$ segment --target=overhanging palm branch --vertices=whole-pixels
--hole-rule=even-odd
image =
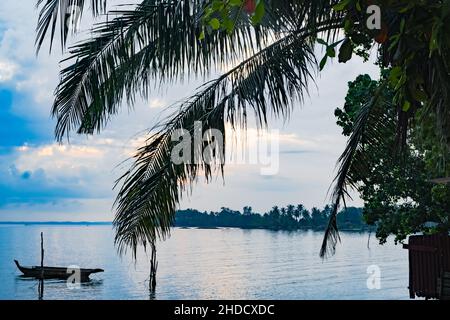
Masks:
[[[323,21],[340,18],[329,10],[329,1],[299,1],[298,9],[291,9],[290,14],[277,16],[277,21],[267,18],[267,25],[256,28],[248,24],[242,24],[230,35],[225,32],[216,32],[199,41],[198,36],[201,32],[201,27],[198,22],[206,0],[177,1],[145,0],[132,11],[115,11],[117,18],[96,26],[92,32],[93,38],[77,45],[71,49],[71,55],[67,60],[75,61],[61,72],[61,81],[56,93],[53,114],[57,119],[56,135],[59,141],[72,130],[89,134],[102,129],[111,115],[116,114],[125,97],[129,105],[133,105],[137,92],[144,98],[148,98],[151,82],[168,82],[185,77],[205,75],[215,66],[222,64],[232,64],[242,58],[256,53],[259,48],[263,48],[278,37],[273,30],[294,32],[299,29],[290,29],[293,24],[307,26],[312,30]],[[274,9],[288,11],[281,5],[277,5]]]
[[[245,129],[249,112],[254,112],[258,125],[266,126],[270,113],[277,117],[287,118],[293,101],[297,98],[301,100],[307,91],[308,80],[313,77],[312,71],[317,65],[314,54],[314,35],[304,30],[279,40],[234,68],[219,78],[205,85],[201,91],[180,106],[173,116],[164,121],[161,128],[147,140],[147,145],[139,150],[134,165],[119,182],[124,182],[117,199],[117,212],[114,224],[116,231],[116,242],[121,251],[131,248],[135,251],[137,246],[153,242],[158,238],[163,238],[169,234],[173,221],[175,211],[183,192],[189,189],[198,178],[200,173],[204,173],[207,182],[215,173],[223,173],[225,162],[223,149],[213,154],[207,154],[205,158],[196,158],[191,162],[179,165],[174,164],[171,157],[174,147],[178,142],[172,142],[172,135],[174,131],[181,128],[194,135],[195,122],[201,121],[203,126],[202,134],[210,129],[215,129],[225,133],[225,124],[229,123],[234,128],[238,126]]]
[[[147,99],[152,81],[157,82],[171,81],[192,74],[206,75],[212,64],[235,62],[238,55],[248,55],[255,51],[255,46],[263,46],[269,39],[257,33],[252,33],[250,26],[238,29],[232,36],[225,33],[217,33],[200,42],[197,37],[201,31],[197,21],[202,1],[194,1],[197,5],[192,5],[191,1],[165,1],[145,0],[133,11],[116,11],[117,18],[99,25],[93,31],[94,39],[86,41],[72,48],[70,59],[77,62],[62,70],[61,75],[62,79],[58,88],[52,113],[57,119],[56,136],[60,140],[73,129],[81,133],[90,134],[103,128],[109,117],[117,112],[125,97],[129,105],[133,104],[137,93],[143,97]]]
[[[360,111],[356,119],[352,133],[348,140],[345,150],[338,160],[338,172],[334,182],[334,186],[332,194],[333,205],[329,221],[324,237],[320,253],[321,258],[335,253],[336,245],[340,240],[337,223],[337,216],[342,203],[345,207],[345,199],[350,198],[349,189],[358,189],[358,181],[364,181],[372,169],[367,164],[369,163],[368,158],[370,157],[365,150],[370,146],[376,147],[387,146],[385,150],[392,149],[394,154],[393,146],[389,146],[385,134],[387,132],[394,132],[397,125],[397,119],[394,118],[387,112],[390,102],[385,100],[383,93],[387,87],[387,81],[383,81],[377,89],[376,93]],[[391,155],[386,155],[387,160]]]
[[[206,129],[215,126],[222,130],[225,122],[245,125],[248,107],[253,109],[260,124],[267,124],[269,111],[283,117],[288,115],[292,98],[305,92],[304,80],[311,76],[307,61],[312,62],[312,44],[298,46],[300,51],[292,49],[285,51],[287,44],[295,38],[313,38],[322,30],[332,37],[342,28],[343,14],[331,9],[339,0],[313,0],[267,1],[267,14],[263,25],[254,29],[248,25],[239,25],[231,36],[223,32],[216,32],[199,42],[200,27],[198,18],[208,0],[144,0],[137,5],[135,10],[114,12],[117,18],[100,24],[94,28],[91,39],[83,42],[72,48],[71,65],[62,71],[60,84],[57,89],[53,114],[58,120],[56,135],[59,141],[72,131],[89,134],[102,130],[110,117],[118,112],[124,99],[132,106],[137,93],[147,99],[152,82],[169,82],[180,78],[200,75],[204,76],[220,63],[235,62],[246,57],[250,58],[228,73],[203,87],[201,91],[181,106],[180,113],[169,119],[158,132],[148,140],[148,145],[140,149],[134,167],[120,180],[125,182],[118,198],[117,239],[120,248],[136,246],[166,235],[182,190],[194,181],[200,169],[206,171],[205,176],[210,177],[212,168],[206,165],[173,167],[167,163],[171,142],[166,139],[178,127],[191,128],[196,119],[206,122]],[[377,126],[387,125],[374,116],[380,110],[376,105],[382,105],[381,97],[376,96],[361,113],[352,136],[342,157],[333,197],[334,207],[320,255],[333,251],[339,238],[336,222],[337,211],[347,195],[347,188],[355,186],[354,174],[364,171],[364,145],[381,138],[376,133]],[[420,52],[415,52],[417,61],[430,60],[426,63],[412,63],[407,69],[409,78],[419,80],[408,89],[423,88],[430,99],[429,104],[437,115],[445,143],[450,144],[449,87],[448,52],[430,54],[427,46]],[[39,49],[47,33],[51,31],[51,46],[57,22],[60,15],[62,45],[66,43],[68,30],[62,17],[69,8],[86,6],[83,0],[38,0],[38,5],[43,5],[39,19],[37,45]],[[387,68],[394,57],[409,47],[401,45],[402,50],[390,50],[393,44],[381,46]],[[402,26],[396,14],[387,15],[389,28],[393,33]],[[401,139],[405,140],[408,116],[397,120]],[[105,2],[92,0],[91,5],[95,14],[104,7]],[[282,57],[269,59],[267,54],[278,50]],[[275,40],[275,46],[284,43],[275,51],[271,44]],[[297,55],[301,56],[298,63],[293,62]]]
[[[60,34],[61,44],[64,49],[70,30],[74,31],[74,25],[78,23],[81,18],[81,15],[83,11],[88,4],[87,0],[38,0],[36,6],[37,8],[41,8],[39,13],[38,24],[36,29],[37,33],[36,44],[38,53],[48,33],[50,32],[50,52],[52,48],[54,37],[56,32],[58,21],[59,19],[60,29]],[[106,8],[106,0],[91,0],[90,3],[92,14],[95,16],[102,12],[104,12]]]
[[[114,223],[116,230],[116,242],[121,252],[131,247],[135,254],[137,246],[150,243],[169,234],[176,207],[182,195],[196,180],[201,172],[210,180],[214,172],[224,172],[221,152],[209,155],[217,161],[212,164],[201,161],[195,164],[173,165],[170,156],[172,148],[171,133],[180,128],[193,132],[195,121],[202,121],[204,130],[212,128],[225,132],[225,123],[245,128],[248,114],[252,109],[260,126],[266,126],[271,115],[288,118],[293,101],[302,99],[307,90],[307,84],[317,66],[313,52],[315,39],[322,31],[325,37],[334,38],[342,26],[344,17],[330,9],[337,1],[325,0],[270,1],[270,9],[264,24],[256,28],[244,23],[238,26],[231,35],[221,31],[207,35],[203,41],[197,40],[201,30],[198,19],[207,0],[180,1],[144,0],[133,10],[114,11],[116,18],[96,25],[92,32],[92,38],[71,47],[70,65],[61,72],[61,81],[56,92],[53,114],[57,119],[56,136],[60,140],[74,130],[80,133],[91,134],[102,129],[110,117],[118,112],[124,99],[132,106],[137,94],[147,99],[152,83],[169,82],[185,77],[208,75],[213,68],[225,63],[230,64],[246,59],[217,79],[204,85],[197,94],[186,100],[175,114],[157,127],[157,131],[137,153],[135,165],[117,182],[122,184],[116,203],[117,213]]]

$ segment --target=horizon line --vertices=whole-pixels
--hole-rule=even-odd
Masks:
[[[114,222],[112,221],[0,221],[0,224],[111,224]]]

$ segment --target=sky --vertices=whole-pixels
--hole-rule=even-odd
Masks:
[[[111,221],[114,215],[113,203],[117,191],[113,189],[114,182],[132,163],[125,162],[142,143],[145,137],[144,132],[156,123],[168,106],[191,95],[203,81],[191,79],[155,90],[147,101],[137,101],[131,110],[125,103],[121,113],[113,119],[102,133],[91,137],[73,136],[70,143],[56,144],[53,133],[55,122],[50,113],[63,55],[58,47],[50,55],[45,48],[37,56],[34,44],[35,30],[38,12],[35,7],[35,0],[0,1],[0,221]],[[262,175],[261,170],[265,165],[245,164],[233,164],[226,167],[224,180],[219,177],[209,184],[200,180],[190,195],[184,195],[180,208],[195,208],[201,210],[219,210],[222,206],[238,210],[248,205],[258,212],[265,212],[275,205],[281,206],[301,203],[310,208],[314,206],[322,207],[329,202],[328,190],[336,172],[335,163],[345,147],[345,139],[336,123],[334,108],[343,106],[348,83],[364,72],[378,78],[377,68],[373,64],[354,59],[348,64],[330,63],[320,74],[303,104],[297,103],[288,123],[271,119],[271,129],[279,130],[279,169],[275,175]],[[256,147],[261,141],[257,130],[250,126],[248,133],[248,143]],[[82,26],[85,30],[92,21],[88,16]],[[362,205],[357,197],[349,204]],[[116,5],[118,1],[111,0],[110,5]],[[87,36],[85,31],[79,37]]]

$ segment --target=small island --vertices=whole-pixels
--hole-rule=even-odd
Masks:
[[[195,209],[179,210],[176,215],[175,222],[175,227],[186,228],[231,228],[254,229],[283,230],[289,231],[300,230],[322,230],[326,229],[331,211],[331,206],[326,206],[321,210],[315,207],[308,211],[302,204],[294,206],[290,205],[282,207],[275,206],[269,211],[263,214],[254,212],[251,207],[247,206],[243,208],[242,212],[233,210],[228,208],[222,208],[217,212],[201,212]],[[365,223],[362,208],[349,207],[349,208],[342,210],[338,216],[338,222],[342,230],[361,231],[368,231],[373,228]]]

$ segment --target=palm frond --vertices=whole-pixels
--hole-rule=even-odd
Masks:
[[[187,100],[173,116],[155,128],[157,132],[148,139],[147,145],[139,149],[133,167],[116,183],[123,183],[116,201],[117,214],[114,223],[116,230],[116,242],[121,252],[131,247],[135,255],[137,245],[145,245],[168,235],[173,221],[173,215],[182,195],[196,180],[202,171],[208,181],[216,171],[223,173],[221,151],[210,156],[216,160],[213,164],[203,161],[175,166],[170,159],[174,143],[171,139],[173,131],[182,128],[192,133],[196,121],[203,121],[203,130],[214,129],[225,132],[225,123],[246,128],[248,113],[253,110],[259,126],[266,126],[270,115],[285,118],[289,116],[293,101],[303,98],[316,63],[313,50],[316,36],[323,31],[331,39],[342,26],[343,17],[330,9],[338,0],[298,0],[287,3],[269,1],[272,10],[283,14],[268,14],[263,25],[257,27],[244,23],[239,24],[231,35],[224,31],[207,34],[203,41],[197,40],[203,27],[198,21],[207,0],[144,0],[132,10],[122,10],[111,12],[116,18],[97,24],[92,31],[92,37],[70,48],[69,66],[63,69],[52,112],[57,119],[56,136],[59,141],[73,130],[83,134],[91,134],[102,129],[111,117],[116,114],[125,99],[131,107],[138,94],[147,99],[152,82],[168,83],[185,77],[200,76],[206,77],[213,68],[221,64],[236,64],[241,58],[246,60],[219,78],[204,85],[196,95]]]
[[[307,90],[308,80],[313,77],[312,71],[317,65],[314,54],[314,41],[310,39],[314,34],[305,31],[286,36],[265,48],[219,78],[207,84],[195,95],[182,104],[176,112],[159,126],[157,131],[147,141],[147,145],[138,151],[134,165],[117,183],[124,182],[116,200],[117,209],[114,224],[116,231],[116,242],[121,253],[131,248],[135,251],[138,245],[154,241],[156,237],[165,238],[170,232],[176,208],[182,196],[198,178],[201,171],[208,182],[214,173],[221,174],[225,166],[223,150],[214,154],[209,154],[207,158],[215,161],[206,161],[201,157],[192,162],[176,165],[172,161],[171,155],[177,142],[172,141],[172,133],[178,129],[183,129],[193,135],[196,121],[201,121],[203,126],[202,134],[213,128],[225,134],[225,123],[230,123],[233,128],[239,126],[245,129],[249,111],[253,112],[260,126],[266,125],[270,115],[284,118],[288,117],[293,100],[302,99]]]
[[[92,32],[93,37],[72,48],[69,60],[75,62],[61,72],[61,81],[56,93],[53,114],[57,119],[56,135],[59,141],[73,130],[86,134],[90,134],[103,128],[111,116],[118,112],[124,98],[131,107],[138,93],[144,98],[148,98],[151,82],[169,82],[193,76],[206,76],[214,66],[234,64],[244,57],[250,56],[282,35],[282,30],[288,30],[288,26],[292,24],[292,11],[296,12],[296,31],[306,27],[312,30],[318,25],[326,21],[330,23],[342,17],[330,13],[330,1],[317,1],[307,0],[297,1],[305,6],[291,9],[291,15],[278,16],[276,21],[268,17],[266,25],[255,28],[249,24],[242,23],[231,35],[224,31],[216,32],[209,35],[202,41],[197,40],[202,28],[199,22],[206,0],[187,0],[175,2],[166,0],[145,0],[134,10],[113,12],[118,18],[97,25]],[[311,14],[316,10],[324,13]],[[282,5],[278,4],[274,7],[280,9]]]
[[[343,153],[338,160],[338,172],[334,182],[332,197],[333,206],[329,221],[324,237],[320,252],[320,256],[323,258],[335,253],[336,246],[340,239],[337,222],[337,216],[342,203],[345,207],[345,199],[350,198],[349,189],[357,189],[359,181],[363,181],[372,168],[368,167],[369,160],[367,160],[369,156],[365,150],[369,146],[379,146],[386,145],[385,132],[395,132],[395,128],[397,124],[396,119],[391,116],[386,112],[388,109],[388,101],[385,101],[383,93],[387,86],[386,80],[377,89],[376,93],[364,107],[360,111],[356,119],[352,133],[348,140],[347,145]]]
[[[74,31],[74,25],[79,22],[83,11],[87,5],[87,1],[83,0],[38,0],[36,6],[37,8],[41,8],[39,13],[38,22],[36,30],[37,34],[36,41],[37,52],[39,52],[47,36],[50,38],[50,51],[52,50],[54,37],[56,32],[58,21],[59,19],[60,29],[60,34],[61,44],[64,49],[70,31]],[[106,10],[106,0],[91,0],[90,3],[92,14],[95,16]]]
[[[125,96],[131,106],[137,93],[147,99],[151,81],[170,81],[192,75],[206,75],[213,65],[227,64],[237,60],[238,56],[247,55],[254,51],[256,45],[263,46],[268,40],[266,35],[252,33],[251,25],[237,29],[233,35],[229,35],[225,32],[219,32],[209,36],[203,41],[199,41],[198,37],[201,32],[201,27],[198,23],[198,17],[203,7],[203,0],[174,2],[170,1],[146,0],[134,10],[114,11],[118,18],[99,24],[93,31],[93,38],[79,44],[71,49],[71,60],[75,62],[61,72],[61,81],[56,93],[53,114],[57,119],[56,136],[60,140],[73,129],[81,133],[90,134],[103,128],[110,116],[116,114]]]

